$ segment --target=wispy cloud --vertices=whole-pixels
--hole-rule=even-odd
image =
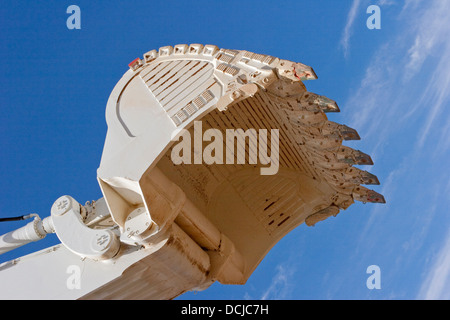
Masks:
[[[446,35],[450,34],[450,25],[447,21],[446,12],[450,12],[450,1],[428,1],[426,8],[418,6],[419,1],[407,2],[402,10],[402,19],[400,23],[415,26],[410,28],[404,28],[404,32],[386,41],[375,53],[372,58],[359,87],[350,96],[346,108],[353,116],[351,123],[355,128],[363,128],[366,136],[376,135],[376,149],[389,136],[399,129],[399,124],[404,123],[412,116],[419,112],[422,120],[418,131],[417,148],[422,148],[429,134],[439,119],[444,129],[448,128],[448,122],[440,118],[444,108],[450,101],[450,38]],[[423,84],[419,91],[413,86],[419,83]],[[443,146],[449,146],[448,140],[441,140]],[[349,13],[348,26],[352,25]],[[361,4],[353,2],[355,6]],[[343,41],[348,38],[343,37]]]
[[[415,34],[414,42],[410,47],[408,51],[408,56],[409,60],[405,69],[405,77],[410,78],[419,72],[423,64],[428,56],[432,55],[436,52],[436,48],[442,44],[448,43],[448,34],[450,30],[450,26],[448,23],[448,13],[450,9],[450,3],[447,1],[434,1],[431,6],[429,6],[427,10],[421,12],[422,14],[416,17],[410,17],[409,20],[413,20],[414,24],[409,21],[409,26]],[[443,53],[441,56],[445,56]]]
[[[394,92],[392,91],[395,74],[395,63],[389,53],[392,52],[390,44],[384,44],[376,53],[371,60],[370,64],[365,71],[365,75],[356,91],[352,93],[349,100],[346,105],[346,109],[352,113],[351,125],[357,128],[364,128],[368,134],[375,132],[380,135],[380,128],[384,128],[380,124],[389,119],[386,112],[392,112],[396,109],[386,109],[384,114],[380,114],[380,106],[385,106],[394,102],[393,96]],[[374,117],[375,113],[379,116]]]
[[[428,276],[424,279],[416,299],[423,300],[450,300],[450,233],[449,231],[444,242],[444,244],[436,256],[428,272]]]
[[[271,282],[270,286],[266,289],[261,298],[261,300],[279,300],[286,299],[290,293],[293,287],[292,283],[292,277],[295,270],[292,264],[284,265],[281,264],[276,267],[277,271]]]
[[[444,52],[440,62],[433,74],[427,87],[422,97],[423,104],[422,106],[429,109],[427,116],[421,131],[418,144],[418,148],[422,148],[439,115],[443,112],[444,107],[448,105],[450,96],[450,62],[448,58],[450,55],[450,45]]]
[[[414,111],[420,108],[424,108],[428,110],[419,138],[418,147],[422,148],[429,134],[444,108],[450,101],[450,62],[448,58],[450,55],[450,40],[448,36],[450,33],[450,26],[447,15],[450,10],[450,1],[435,1],[429,10],[423,12],[416,22],[416,33],[415,41],[408,51],[409,57],[409,61],[405,69],[405,76],[409,79],[413,77],[425,78],[430,79],[427,84],[419,101],[413,109]],[[438,61],[432,69],[423,65],[431,57]],[[446,120],[443,125],[449,125]]]
[[[370,141],[369,145],[375,146],[372,151],[364,150],[376,158],[376,153],[384,154],[384,159],[392,159],[384,178],[380,177],[383,189],[381,193],[386,195],[389,210],[378,207],[374,208],[361,235],[361,243],[355,256],[360,258],[362,250],[376,247],[380,232],[386,225],[387,221],[398,223],[405,216],[403,224],[412,230],[408,235],[393,233],[389,241],[403,244],[391,252],[384,251],[385,256],[396,255],[390,262],[390,275],[392,279],[404,271],[405,266],[417,259],[423,251],[425,241],[438,238],[432,231],[436,224],[448,224],[448,219],[439,214],[442,203],[449,188],[448,175],[445,171],[434,177],[438,169],[424,168],[437,158],[441,161],[448,158],[448,151],[450,147],[450,114],[445,111],[450,102],[450,39],[450,25],[446,16],[450,9],[450,1],[428,0],[411,0],[405,2],[397,22],[403,26],[400,33],[388,35],[385,42],[374,53],[358,86],[351,92],[343,110],[352,115],[350,125],[359,131],[365,142]],[[450,299],[450,233],[445,238],[439,252],[434,258],[427,277],[423,280],[417,299]],[[403,210],[406,206],[395,207],[404,196],[406,189],[415,205],[407,205],[412,210],[407,213]],[[403,181],[414,181],[409,177],[420,171],[421,186],[405,185]],[[349,13],[347,24],[350,30],[353,23]],[[386,144],[397,145],[399,149],[385,148]],[[421,199],[426,199],[426,206],[422,206]],[[346,33],[351,35],[350,31],[345,31],[343,37],[344,42]]]
[[[353,27],[361,1],[359,0],[353,0],[350,10],[348,14],[346,23],[341,39],[341,45],[343,49],[344,53],[344,56],[347,57],[349,51],[350,39],[352,35],[352,31]]]

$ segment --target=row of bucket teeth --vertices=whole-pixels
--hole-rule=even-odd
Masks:
[[[294,128],[301,133],[297,138],[297,142],[308,150],[313,158],[313,163],[330,183],[336,185],[337,191],[346,196],[352,196],[353,200],[364,202],[385,203],[384,197],[378,193],[361,186],[361,184],[368,185],[379,185],[380,183],[376,176],[368,172],[351,166],[356,165],[374,165],[371,157],[363,152],[342,145],[342,141],[360,140],[360,136],[356,130],[345,125],[336,123],[328,120],[326,113],[341,112],[337,104],[334,100],[321,95],[306,91],[297,95],[293,89],[294,97],[283,92],[289,101],[288,106],[284,108],[288,120]],[[317,75],[310,66],[285,60],[279,59],[274,69],[280,79],[284,79],[279,88],[286,87],[286,80],[299,83],[304,88],[303,81],[317,79]]]
[[[306,91],[300,95],[295,97],[295,103],[290,104],[291,108],[286,108],[285,111],[291,124],[300,132],[303,139],[299,144],[303,145],[313,157],[313,165],[318,167],[325,179],[344,194],[351,195],[354,200],[362,202],[385,203],[385,198],[381,194],[360,185],[379,185],[380,183],[377,177],[369,172],[353,167],[353,165],[374,165],[371,157],[364,152],[342,145],[342,141],[360,140],[360,136],[356,130],[345,125],[329,121],[325,114],[333,112],[341,112],[336,102],[324,96]],[[280,60],[277,71],[280,76],[296,81],[310,80],[318,78],[311,68],[302,64],[294,63],[288,64],[285,60]],[[293,74],[289,73],[289,68],[294,69]]]

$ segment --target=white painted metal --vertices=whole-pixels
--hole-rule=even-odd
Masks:
[[[35,217],[33,221],[22,227],[0,236],[0,255],[11,250],[18,248],[31,242],[37,241],[43,239],[48,233],[52,233],[54,232],[52,220],[49,216],[42,221],[37,214],[33,214],[29,217]]]
[[[86,226],[83,221],[81,213],[81,205],[69,196],[62,196],[54,203],[51,209],[51,215],[54,228],[59,239],[66,247],[74,253],[84,258],[88,258],[102,260],[111,258],[118,253],[120,245],[118,237],[114,232],[108,229],[93,229]]]

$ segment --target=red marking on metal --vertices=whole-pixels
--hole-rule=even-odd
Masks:
[[[295,68],[295,65],[293,68],[293,70],[294,76],[300,80],[302,79],[297,75]]]
[[[131,69],[135,64],[139,63],[140,59],[141,58],[137,58],[135,59],[130,63],[128,65]]]

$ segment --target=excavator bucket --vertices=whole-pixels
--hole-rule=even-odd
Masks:
[[[107,134],[97,177],[103,195],[101,199],[81,205],[70,196],[61,196],[51,207],[51,216],[42,220],[38,217],[24,227],[0,236],[0,254],[44,237],[48,233],[56,233],[61,244],[0,265],[1,299],[172,299],[187,291],[207,289],[215,281],[225,284],[244,284],[271,248],[289,232],[303,223],[313,226],[346,209],[355,202],[385,203],[383,196],[363,186],[379,184],[378,177],[353,165],[373,165],[370,155],[343,145],[343,141],[361,139],[355,129],[328,120],[326,112],[340,112],[337,103],[327,97],[307,91],[304,82],[318,78],[312,68],[303,64],[246,51],[221,49],[213,45],[185,44],[151,50],[129,64],[129,68],[112,91],[106,107]]]
[[[370,156],[342,145],[344,140],[360,140],[356,130],[327,120],[326,112],[339,112],[338,103],[321,95],[307,91],[304,81],[318,78],[312,68],[303,64],[242,50],[220,49],[215,45],[182,44],[149,51],[129,64],[129,69],[115,87],[107,103],[106,116],[108,130],[98,175],[98,180],[113,221],[121,229],[121,241],[130,246],[138,244],[144,248],[158,248],[148,261],[144,259],[134,264],[117,279],[88,294],[84,298],[135,297],[170,299],[188,290],[206,288],[216,280],[224,284],[244,284],[267,253],[286,234],[303,223],[312,226],[348,208],[354,201],[384,203],[383,196],[360,185],[380,184],[372,173],[358,169],[352,165],[373,165]]]

